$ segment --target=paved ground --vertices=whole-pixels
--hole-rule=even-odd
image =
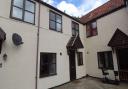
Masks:
[[[77,80],[72,82],[59,87],[53,89],[128,89],[128,83],[120,83],[120,85],[116,85],[106,84],[102,83],[101,80],[93,78],[92,78],[88,77],[90,78],[86,78],[79,80]]]

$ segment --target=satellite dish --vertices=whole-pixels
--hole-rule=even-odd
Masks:
[[[13,33],[12,38],[13,43],[17,46],[23,44],[22,39],[22,38],[19,34],[15,33]]]

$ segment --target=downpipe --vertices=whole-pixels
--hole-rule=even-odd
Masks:
[[[36,70],[35,83],[35,89],[38,89],[38,72],[39,62],[38,64],[39,60],[38,61],[39,57],[38,55],[39,53],[39,42],[40,28],[40,14],[41,4],[39,0],[39,4],[38,15],[38,23],[37,36],[37,47],[36,60]]]

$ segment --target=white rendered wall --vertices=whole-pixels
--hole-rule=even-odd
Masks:
[[[87,48],[86,53],[87,60],[86,61],[87,65],[86,63],[87,69],[86,67],[87,71],[87,74],[91,75],[91,76],[103,78],[102,73],[100,69],[98,69],[98,65],[97,52],[106,51],[112,51],[112,50],[109,46],[108,48],[108,44],[113,35],[117,29],[118,28],[128,35],[128,11],[127,13],[126,8],[124,8],[122,9],[117,11],[101,18],[97,20],[97,23],[98,35],[93,37],[88,38],[85,40],[85,44]],[[118,70],[117,60],[115,52],[113,53],[114,69],[117,70]],[[109,70],[109,77],[110,79],[114,79],[114,75],[112,70]],[[86,27],[85,28],[86,30]]]
[[[57,75],[51,76],[49,77],[39,78],[39,85],[38,89],[45,89],[60,85],[62,84],[70,81],[69,63],[69,55],[68,57],[66,46],[68,42],[72,35],[72,31],[71,24],[72,20],[69,18],[63,15],[62,16],[62,23],[63,21],[62,29],[62,33],[50,30],[49,27],[49,10],[52,10],[44,6],[41,6],[41,19],[40,36],[40,40],[39,53],[42,52],[46,52],[57,53]],[[76,71],[77,79],[82,77],[86,75],[85,64],[85,55],[82,56],[84,56],[83,60],[84,58],[84,65],[79,67],[77,65],[77,58],[76,61]],[[80,36],[83,43],[84,45],[84,32],[83,25],[79,24],[80,28]],[[84,49],[82,50],[83,49],[79,50],[84,53],[82,54],[85,54]],[[62,55],[59,54],[62,53]],[[40,58],[39,59],[40,61]]]
[[[0,55],[0,63],[2,63],[2,68],[0,68],[0,89],[35,89],[35,77],[36,59],[36,46],[37,32],[37,28],[36,25],[38,24],[34,25],[30,24],[15,20],[11,19],[10,18],[10,14],[11,0],[0,0],[0,26],[6,33],[6,39],[3,44],[2,51],[2,52]],[[15,46],[12,41],[12,35],[13,33],[17,33],[21,36],[24,43],[25,44],[23,44],[19,46]],[[5,62],[3,59],[3,54],[7,53],[7,59]],[[37,19],[36,21],[37,23]],[[37,13],[36,14],[37,16]]]
[[[10,14],[11,0],[1,0],[0,3],[0,26],[6,33],[7,34],[7,38],[3,44],[2,51],[0,55],[0,63],[3,63],[2,68],[0,68],[0,89],[35,89],[35,85],[36,65],[36,58],[37,40],[38,10],[38,3],[36,3],[36,18],[35,25],[30,24],[20,21],[12,19],[10,19]],[[71,23],[71,19],[63,15],[62,14],[63,22],[63,32],[61,33],[50,30],[49,29],[49,8],[45,7],[46,6],[41,5],[41,18],[40,35],[39,54],[39,58],[40,56],[40,52],[50,52],[57,53],[57,75],[43,78],[39,78],[39,75],[38,78],[38,89],[46,89],[65,83],[70,81],[69,66],[69,56],[67,55],[67,51],[66,46],[68,42],[72,35]],[[78,67],[77,64],[77,58],[76,61],[76,67],[77,79],[82,77],[86,75],[85,64],[85,55],[84,49],[78,50],[82,52],[83,52],[84,65]],[[12,34],[14,33],[18,33],[22,37],[24,44],[18,47],[13,44],[12,39]],[[85,33],[83,27],[84,29],[83,25],[79,24],[80,26],[80,36],[83,43],[84,45],[84,38],[85,40],[84,33]],[[4,61],[2,57],[6,52],[7,56],[7,61]],[[62,55],[59,54],[62,53]]]

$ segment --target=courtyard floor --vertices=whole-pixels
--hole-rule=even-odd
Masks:
[[[121,83],[118,85],[106,84],[102,83],[100,79],[93,78],[87,77],[89,78],[85,78],[71,82],[72,83],[65,84],[59,87],[53,88],[54,89],[128,89],[128,83]]]

